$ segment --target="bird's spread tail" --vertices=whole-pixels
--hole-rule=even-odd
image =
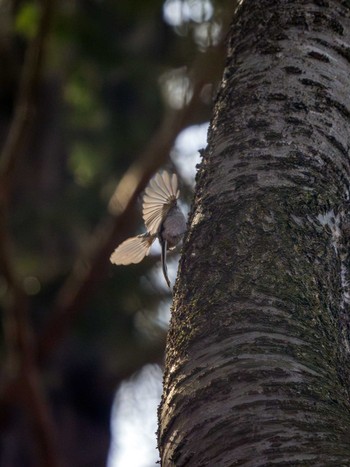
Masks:
[[[177,177],[174,173],[171,177],[165,170],[162,173],[158,173],[150,182],[145,191],[143,202],[143,218],[148,232],[152,235],[156,234],[170,209],[176,204],[176,201],[179,196]]]

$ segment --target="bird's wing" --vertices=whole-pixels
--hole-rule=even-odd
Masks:
[[[145,191],[145,194],[143,200],[143,218],[148,232],[152,235],[156,235],[163,220],[170,209],[176,202],[176,201],[179,196],[179,190],[177,189],[178,183],[176,173],[170,176],[168,172],[164,171],[162,173],[158,173],[150,182]]]
[[[138,235],[140,236],[133,237],[126,240],[117,247],[112,254],[110,258],[111,262],[117,265],[122,265],[135,264],[140,262],[143,258],[149,254],[150,248],[155,238],[148,235]]]

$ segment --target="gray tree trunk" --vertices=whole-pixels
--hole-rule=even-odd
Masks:
[[[269,465],[350,466],[349,332],[350,278],[349,274],[350,76],[350,1],[245,0],[236,15],[228,36],[228,57],[211,124],[208,143],[198,175],[194,202],[180,266],[167,347],[163,397],[160,409],[159,446],[163,466],[265,466]]]

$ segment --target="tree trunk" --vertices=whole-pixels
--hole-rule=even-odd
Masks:
[[[194,202],[180,265],[167,348],[163,398],[160,409],[159,446],[163,466],[177,466],[350,465],[349,358],[349,319],[350,285],[349,266],[350,84],[350,1],[245,0],[236,14],[228,36],[228,57],[209,132],[208,144],[199,170]]]

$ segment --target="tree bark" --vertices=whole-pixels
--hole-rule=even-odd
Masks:
[[[345,1],[245,0],[236,12],[228,37],[228,56],[209,131],[208,142],[198,174],[194,201],[180,264],[167,347],[163,397],[159,412],[159,447],[163,466],[177,466],[350,465],[349,358],[349,327],[350,279],[349,275],[350,75],[350,3]]]

